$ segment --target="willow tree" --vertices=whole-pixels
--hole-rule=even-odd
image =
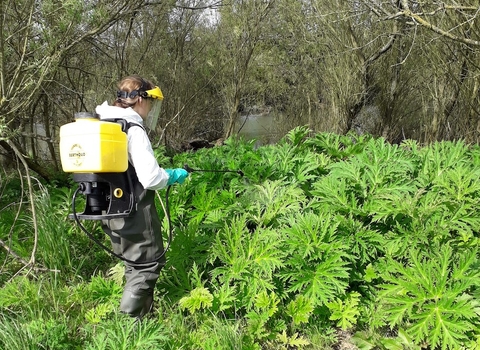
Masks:
[[[186,142],[194,138],[209,140],[220,137],[222,130],[221,119],[219,115],[219,104],[213,82],[217,75],[216,68],[210,59],[215,54],[217,48],[213,33],[216,29],[216,9],[217,1],[207,1],[184,0],[176,2],[170,9],[165,28],[159,32],[157,38],[162,37],[161,41],[157,40],[160,45],[152,47],[150,51],[150,60],[151,70],[158,72],[159,81],[164,87],[165,92],[164,110],[160,119],[160,128],[155,136],[157,143],[161,142],[178,151],[184,147]]]
[[[77,79],[80,71],[82,76],[96,75],[96,72],[90,70],[95,62],[94,58],[88,59],[97,48],[94,40],[116,23],[134,15],[138,9],[148,5],[144,1],[136,0],[126,2],[118,1],[95,0],[89,1],[71,0],[62,2],[51,0],[41,1],[29,0],[25,1],[0,1],[1,26],[0,39],[0,113],[1,135],[0,146],[10,158],[23,155],[28,166],[42,176],[48,178],[47,168],[26,148],[36,140],[35,130],[30,127],[39,123],[43,124],[46,134],[43,139],[50,145],[50,157],[55,160],[55,147],[56,141],[51,133],[55,128],[59,115],[53,112],[52,107],[64,114],[72,113],[69,103],[75,105],[75,109],[81,107],[84,102],[84,95],[78,90],[81,80]],[[111,42],[116,45],[115,40]]]
[[[234,127],[236,122],[241,101],[248,96],[247,82],[250,78],[249,73],[250,66],[259,53],[259,46],[265,32],[269,17],[277,1],[273,0],[235,0],[226,6],[222,6],[219,11],[220,15],[220,21],[216,31],[218,51],[222,54],[216,56],[214,64],[221,70],[221,76],[217,83],[220,89],[224,107],[224,113],[226,117],[225,137],[231,136],[234,132]]]
[[[424,131],[426,141],[445,139],[454,139],[463,138],[469,141],[478,142],[480,135],[480,122],[478,105],[480,101],[478,94],[480,80],[479,76],[478,55],[480,51],[480,28],[478,15],[479,1],[462,1],[461,5],[456,2],[413,3],[409,1],[403,0],[400,4],[401,11],[395,15],[409,19],[409,25],[424,35],[420,54],[428,58],[428,67],[435,67],[425,85],[429,102],[427,112],[423,117],[426,126]]]
[[[335,1],[311,0],[302,3],[312,8],[314,15],[308,31],[317,31],[317,43],[325,53],[319,60],[318,68],[322,73],[321,105],[325,112],[323,118],[329,120],[328,125],[336,131],[342,133],[354,129],[363,129],[392,141],[397,141],[407,137],[420,139],[424,141],[464,137],[474,141],[478,136],[478,99],[478,69],[474,61],[478,48],[479,30],[477,17],[479,1],[468,1],[459,6],[456,2],[434,1],[387,1],[369,0]]]
[[[350,3],[353,8],[359,9],[368,16],[358,17],[354,24],[357,44],[354,49],[358,52],[367,52],[366,47],[374,48],[364,61],[363,68],[366,74],[365,85],[366,91],[375,91],[374,100],[366,99],[358,104],[356,110],[360,111],[367,105],[372,104],[376,106],[380,115],[377,124],[377,133],[392,141],[408,137],[428,142],[434,140],[462,138],[477,142],[478,134],[478,111],[475,107],[478,103],[478,69],[473,57],[477,57],[480,35],[477,18],[478,10],[478,1],[465,1],[460,6],[457,2],[435,1],[402,1],[392,2],[372,0],[363,0]],[[366,30],[367,23],[373,30]],[[353,114],[353,123],[358,114]]]

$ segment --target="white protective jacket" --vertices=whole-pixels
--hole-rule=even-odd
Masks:
[[[139,181],[145,189],[155,190],[164,188],[167,184],[169,176],[165,170],[159,166],[153,152],[152,146],[144,129],[140,127],[132,127],[128,129],[128,153],[129,161],[135,169]],[[123,108],[109,105],[106,101],[103,104],[96,107],[96,113],[99,114],[101,119],[116,118],[120,118],[124,119],[128,122],[138,124],[143,126],[143,118],[131,108]]]

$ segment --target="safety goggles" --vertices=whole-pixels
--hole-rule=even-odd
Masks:
[[[133,99],[137,97],[148,98],[154,99],[163,100],[163,96],[162,92],[158,86],[156,86],[152,89],[148,90],[134,90],[130,92],[124,91],[117,91],[117,98],[129,98]]]

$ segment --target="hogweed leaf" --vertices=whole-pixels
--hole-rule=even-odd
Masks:
[[[463,167],[469,160],[467,157],[468,153],[468,149],[463,141],[456,141],[454,142],[448,141],[434,143],[428,147],[422,148],[419,153],[421,159],[420,172],[419,177],[424,178],[425,183],[434,183],[446,170],[454,168],[458,166]]]
[[[403,329],[402,328],[398,330],[398,333],[397,338],[402,346],[402,350],[405,346],[408,349],[415,350],[419,350],[421,349],[420,346],[415,345],[412,338],[407,334],[408,333]]]
[[[266,327],[266,324],[270,318],[267,312],[250,311],[246,315],[247,322],[247,326],[249,333],[254,335],[257,339],[261,339],[266,338],[269,334]]]
[[[292,185],[288,185],[281,181],[268,181],[261,185],[256,185],[244,196],[246,200],[246,210],[254,223],[264,226],[267,226],[275,223],[276,219],[289,213],[298,212],[306,199],[302,190]]]
[[[213,262],[217,257],[223,263],[230,265],[237,263],[241,257],[246,255],[244,244],[245,237],[249,235],[245,219],[242,217],[237,217],[227,224],[224,223],[224,227],[215,238],[215,243],[212,247],[210,261]]]
[[[125,270],[125,266],[121,263],[117,263],[116,265],[109,269],[108,273],[108,277],[114,281],[117,285],[121,286],[123,285]]]
[[[210,261],[220,266],[215,267],[211,272],[212,277],[222,283],[234,286],[241,292],[239,306],[251,307],[254,301],[255,296],[262,291],[271,291],[275,288],[274,283],[274,273],[284,265],[283,260],[284,252],[279,248],[281,243],[276,230],[259,227],[253,232],[249,232],[244,217],[237,217],[231,222],[226,224],[224,228],[218,232],[211,250]]]
[[[218,289],[218,286],[213,295],[214,297],[213,303],[213,307],[215,311],[220,312],[228,309],[233,306],[236,299],[236,292],[234,288],[227,284],[222,284]]]
[[[287,348],[291,348],[291,347],[295,348],[300,349],[306,346],[310,345],[310,341],[309,341],[303,337],[298,335],[298,333],[294,333],[291,337],[287,335],[285,330],[283,330],[282,333],[278,334],[277,335],[276,339]]]
[[[193,314],[198,310],[212,307],[213,296],[207,288],[203,287],[198,287],[190,291],[189,295],[184,297],[180,299],[179,303],[180,309],[188,309],[189,312]]]
[[[345,218],[339,222],[338,228],[339,235],[345,239],[345,243],[349,246],[353,264],[357,266],[362,266],[362,270],[365,266],[365,265],[376,260],[379,255],[383,255],[385,249],[385,245],[387,241],[386,237],[380,232],[374,230],[367,226],[362,221],[351,218]],[[332,226],[335,225],[333,222]]]
[[[311,212],[307,212],[303,215],[289,216],[284,219],[286,227],[282,229],[282,232],[286,234],[285,242],[288,250],[296,255],[298,254],[304,259],[309,259],[322,248],[326,242],[331,242],[332,238],[336,236],[336,231],[338,227],[339,223],[332,214],[324,213],[318,214]]]
[[[372,137],[369,135],[358,136],[353,134],[341,135],[333,133],[318,133],[313,137],[305,141],[305,144],[317,152],[325,153],[333,158],[342,159],[355,154],[362,152],[368,142]]]
[[[378,343],[377,339],[376,339],[371,335],[364,331],[365,332],[356,332],[351,339],[352,343],[356,346],[361,350],[369,350],[377,348]]]
[[[312,181],[318,177],[318,171],[321,166],[321,162],[319,162],[319,157],[313,154],[308,154],[301,158],[301,163],[296,165],[292,168],[292,172],[294,176],[292,181],[300,184]]]
[[[435,179],[433,189],[439,191],[449,198],[458,202],[473,200],[475,199],[474,195],[480,192],[480,182],[478,182],[480,169],[473,169],[469,166],[459,166],[452,169],[448,169],[443,172],[442,175]]]
[[[294,325],[296,325],[308,322],[310,316],[314,310],[314,306],[310,299],[302,295],[297,295],[295,299],[289,302],[286,308],[286,314],[292,318]]]
[[[301,292],[307,297],[319,304],[324,303],[338,295],[344,293],[348,285],[349,269],[346,262],[342,261],[339,255],[334,254],[328,256],[323,260],[318,262],[316,266],[303,266],[303,268],[290,271],[284,274],[289,279],[290,285],[287,291],[294,292]]]
[[[346,296],[343,300],[338,298],[326,304],[331,313],[330,320],[337,321],[337,327],[339,327],[343,330],[347,330],[352,328],[356,323],[358,317],[360,313],[358,306],[360,299],[360,294],[356,292],[352,292]]]
[[[218,208],[212,210],[205,214],[205,216],[202,215],[202,219],[204,220],[202,224],[203,227],[214,229],[218,229],[224,226],[224,221],[228,218],[228,214],[226,214],[226,212],[225,208]]]
[[[286,133],[285,139],[289,141],[293,146],[299,146],[305,139],[311,131],[308,127],[309,126],[298,126]]]
[[[337,225],[330,214],[316,215],[312,213],[308,213],[303,216],[289,217],[285,222],[289,225],[282,230],[286,233],[285,247],[284,249],[288,254],[285,268],[281,272],[282,279],[286,282],[289,292],[300,293],[320,304],[326,302],[336,296],[343,294],[348,284],[349,272],[349,261],[348,246],[337,238]]]
[[[263,291],[258,294],[255,298],[254,308],[268,313],[269,317],[271,317],[275,314],[278,309],[278,305],[280,301],[275,293],[268,293],[265,291]]]
[[[371,282],[378,277],[378,275],[375,269],[371,264],[368,264],[365,270],[364,278],[366,282]]]
[[[410,324],[404,329],[417,343],[426,342],[434,348],[439,345],[443,349],[450,348],[458,348],[468,340],[467,334],[478,327],[478,315],[476,311],[478,304],[469,292],[471,287],[477,283],[479,275],[476,268],[477,258],[469,257],[477,254],[478,250],[472,249],[466,254],[466,258],[459,259],[450,246],[446,245],[432,247],[432,253],[414,251],[409,255],[410,263],[406,265],[390,260],[391,272],[384,275],[386,284],[382,286],[383,290],[379,295],[381,311],[386,317],[391,327],[402,324]]]
[[[313,190],[310,192],[315,196],[316,204],[322,210],[326,210],[331,212],[348,213],[356,214],[360,212],[358,202],[355,194],[349,186],[344,178],[338,178],[330,174],[323,177],[318,181],[313,184]]]
[[[285,143],[286,144],[280,144],[275,147],[274,159],[274,165],[277,179],[282,177],[291,172],[292,168],[298,163],[302,162],[305,156],[298,154],[298,150],[297,148]]]

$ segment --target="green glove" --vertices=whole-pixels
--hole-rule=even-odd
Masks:
[[[181,168],[178,168],[174,169],[164,169],[168,174],[169,175],[169,179],[167,183],[167,185],[172,185],[176,183],[182,184],[188,176],[188,172],[185,169]]]

